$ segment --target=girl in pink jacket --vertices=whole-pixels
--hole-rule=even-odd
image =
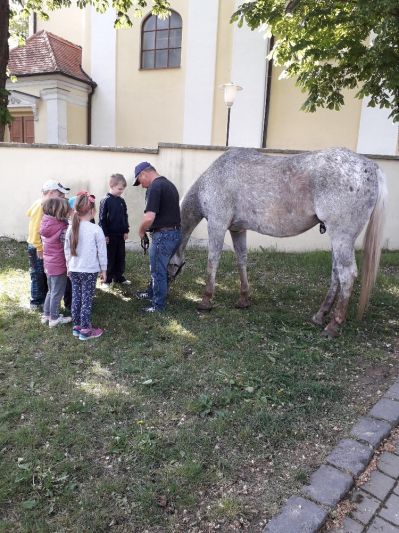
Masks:
[[[42,324],[49,323],[49,327],[54,327],[58,325],[71,322],[71,317],[65,317],[59,314],[61,300],[64,294],[67,281],[67,273],[66,262],[64,252],[64,243],[66,231],[68,227],[69,204],[67,200],[63,198],[50,198],[43,203],[43,217],[41,222],[40,233],[43,244],[43,253],[44,269],[47,276],[48,286],[48,292],[44,303],[43,314],[41,320]]]

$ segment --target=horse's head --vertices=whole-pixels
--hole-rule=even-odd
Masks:
[[[168,265],[168,278],[169,282],[173,282],[176,278],[181,272],[185,264],[184,257],[184,256],[179,254],[179,252],[176,252],[172,257]]]

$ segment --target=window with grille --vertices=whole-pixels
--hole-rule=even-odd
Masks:
[[[176,12],[172,11],[170,17],[164,20],[160,19],[153,15],[148,16],[144,21],[142,27],[141,54],[141,69],[148,69],[169,68],[180,67],[181,61],[182,20],[180,15]]]

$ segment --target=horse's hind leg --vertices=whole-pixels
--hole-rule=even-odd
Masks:
[[[357,268],[354,249],[354,239],[342,236],[337,238],[332,237],[332,242],[334,258],[339,280],[339,293],[337,303],[334,310],[333,317],[323,331],[324,336],[334,337],[338,335],[339,331],[339,326],[345,321],[350,297],[352,292],[354,281],[357,275]]]
[[[323,326],[325,317],[331,310],[337,295],[338,290],[339,286],[339,278],[334,255],[332,252],[332,266],[331,281],[329,289],[325,298],[317,313],[311,318],[312,322],[316,325]]]
[[[211,301],[214,295],[216,274],[222,252],[226,228],[223,228],[219,225],[213,224],[208,220],[208,234],[209,238],[208,249],[207,280],[201,302],[197,305],[197,309],[201,311],[207,311],[211,310],[213,306]]]
[[[241,309],[250,307],[249,294],[249,289],[247,273],[247,251],[246,236],[247,232],[245,230],[241,231],[234,231],[230,230],[238,267],[240,279],[240,295],[239,299],[235,305],[235,307]]]

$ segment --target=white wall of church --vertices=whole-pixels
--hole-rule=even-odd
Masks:
[[[196,179],[223,151],[205,147],[201,149],[179,145],[161,146],[158,151],[149,151],[74,147],[50,148],[45,145],[37,146],[4,144],[0,144],[0,211],[2,215],[0,222],[0,236],[7,236],[22,240],[26,238],[27,226],[26,210],[39,197],[42,184],[49,179],[57,179],[71,188],[71,195],[82,189],[88,190],[100,198],[107,192],[109,176],[115,172],[121,172],[127,178],[128,186],[124,195],[127,203],[131,227],[129,239],[138,242],[137,230],[144,206],[144,190],[140,187],[131,187],[134,166],[143,160],[148,160],[162,173],[175,183],[182,197]],[[391,249],[399,249],[399,238],[397,208],[399,201],[399,158],[382,158],[375,159],[386,175],[389,195],[386,222],[384,233],[384,247]],[[251,248],[270,247],[284,251],[304,251],[330,248],[330,241],[327,234],[321,235],[317,227],[297,237],[279,239],[249,232],[248,243]],[[202,222],[192,235],[196,239],[207,239],[207,229],[206,222]],[[13,183],[13,202],[9,201],[9,183]],[[226,243],[231,245],[230,236],[226,235]],[[361,246],[361,238],[357,244]]]

